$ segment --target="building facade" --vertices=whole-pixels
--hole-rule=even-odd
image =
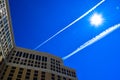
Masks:
[[[1,65],[1,77],[0,79],[3,80],[77,80],[75,70],[64,66],[62,59],[60,59],[60,58],[47,53],[41,52],[39,52],[35,51],[22,48],[15,47],[9,55],[8,59],[7,60],[7,65],[4,64],[3,67]]]
[[[8,2],[7,0],[0,0],[0,80],[77,80],[76,73],[74,69],[64,66],[62,59],[53,55],[43,52],[39,52],[23,48],[17,47],[16,46],[14,42],[13,35],[12,27],[11,22],[9,7]]]
[[[8,2],[7,0],[0,0],[0,62],[4,59],[2,58],[6,58],[6,57],[12,49],[14,45],[14,42],[12,30],[11,20],[9,11]]]

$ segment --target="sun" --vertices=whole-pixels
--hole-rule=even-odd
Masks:
[[[103,18],[101,14],[95,13],[91,16],[90,20],[90,24],[97,27],[103,23]]]

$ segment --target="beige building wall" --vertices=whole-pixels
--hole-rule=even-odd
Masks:
[[[55,80],[58,78],[60,78],[60,80],[64,80],[62,79],[65,78],[65,80],[69,79],[72,80],[77,80],[75,70],[71,68],[69,68],[63,65],[63,62],[61,58],[54,56],[44,52],[39,52],[35,51],[22,48],[15,47],[17,48],[14,48],[12,52],[10,54],[7,60],[7,65],[11,66],[15,66],[21,68],[27,69],[34,70],[34,71],[31,71],[31,73],[34,73],[35,70],[37,71],[43,72],[47,73],[45,74],[47,77],[48,78],[43,80],[53,80],[51,79],[52,77],[56,79],[52,79]],[[30,78],[30,79],[35,80],[31,78],[34,78],[32,77]],[[31,76],[33,76],[32,74]],[[39,77],[40,79],[40,76]]]
[[[52,73],[48,71],[45,71],[41,70],[43,71],[34,69],[25,68],[17,66],[4,65],[2,72],[1,71],[2,77],[1,75],[0,80],[77,80],[77,78],[70,78],[69,76],[61,75],[60,75],[56,73]]]

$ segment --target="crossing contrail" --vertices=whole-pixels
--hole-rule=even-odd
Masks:
[[[71,53],[61,59],[65,60],[72,56],[83,49],[91,45],[101,39],[109,34],[115,30],[119,28],[120,28],[120,23],[118,24],[117,24],[109,28],[98,35],[86,42],[78,48]]]
[[[69,24],[59,31],[49,38],[40,44],[36,47],[33,49],[37,49],[46,43],[59,34],[74,24],[80,20],[91,12],[104,2],[106,0],[103,0],[98,3],[92,8],[85,13],[81,16]]]

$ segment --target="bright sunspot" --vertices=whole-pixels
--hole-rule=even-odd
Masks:
[[[101,14],[95,13],[91,16],[90,20],[90,24],[97,27],[98,26],[102,24],[103,23],[103,19]]]

